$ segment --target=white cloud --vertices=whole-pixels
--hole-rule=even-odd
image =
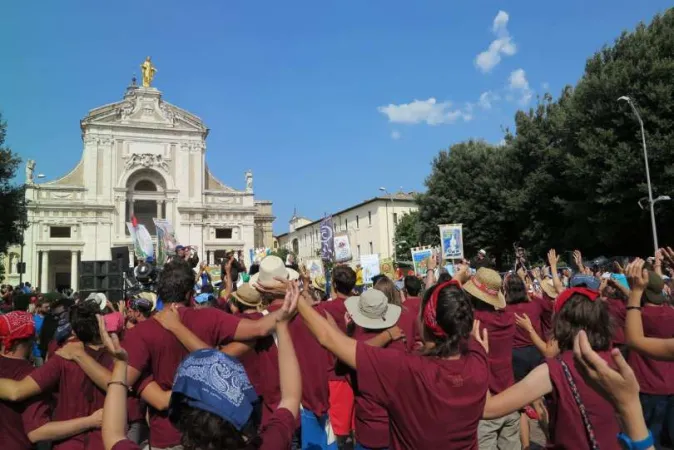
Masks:
[[[492,105],[494,101],[500,100],[500,96],[492,91],[486,91],[481,94],[478,103],[480,107],[486,110],[491,109],[493,105]]]
[[[507,26],[509,19],[509,15],[504,11],[499,11],[493,21],[492,32],[496,35],[496,39],[491,42],[488,49],[478,54],[475,60],[476,66],[484,73],[491,71],[494,67],[500,63],[502,55],[511,56],[516,53],[517,48],[508,31]]]
[[[530,88],[529,83],[526,77],[526,72],[521,68],[514,71],[510,74],[509,81],[509,88],[520,95],[520,99],[519,102],[523,105],[527,105],[533,96],[533,92]]]
[[[399,140],[401,137],[401,133],[399,131],[395,130],[391,132],[391,138],[394,140]]]
[[[472,116],[469,112],[459,109],[451,109],[451,102],[442,102],[438,103],[434,97],[426,100],[415,100],[409,103],[397,105],[393,104],[378,107],[379,112],[386,115],[391,123],[395,123],[416,124],[424,122],[430,125],[435,125],[453,123],[460,119],[467,121],[471,120]]]

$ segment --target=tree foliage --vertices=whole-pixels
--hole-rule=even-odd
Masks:
[[[21,159],[7,147],[4,145],[7,131],[7,124],[2,120],[2,116],[0,113],[0,210],[2,213],[0,216],[0,253],[6,253],[10,245],[20,243],[22,238],[22,232],[26,223],[26,214],[24,202],[24,190],[23,186],[18,186],[12,181],[21,162]]]
[[[405,261],[412,261],[411,248],[415,247],[420,245],[419,237],[421,233],[420,226],[419,215],[418,211],[411,211],[410,213],[402,215],[397,223],[394,238],[395,254],[396,260]]]
[[[649,26],[639,25],[634,32],[622,34],[611,47],[604,48],[588,59],[584,74],[575,87],[566,86],[556,100],[546,94],[533,109],[516,112],[514,131],[507,130],[505,146],[494,146],[481,141],[461,142],[442,152],[432,162],[432,171],[426,182],[427,192],[420,196],[420,236],[426,245],[439,243],[438,224],[461,222],[464,226],[464,246],[468,255],[483,247],[500,259],[512,251],[513,242],[519,242],[538,257],[551,246],[561,252],[580,247],[587,254],[630,254],[651,255],[652,247],[649,212],[640,210],[636,202],[648,195],[639,123],[628,105],[616,99],[624,95],[631,97],[639,110],[644,123],[654,195],[674,195],[674,33],[674,9],[656,17]],[[655,205],[659,235],[661,243],[674,243],[674,203],[662,202]]]

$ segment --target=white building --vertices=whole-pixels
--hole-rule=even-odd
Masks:
[[[136,87],[135,82],[126,90],[123,100],[93,109],[81,122],[83,149],[82,159],[70,173],[54,181],[37,184],[33,181],[34,163],[27,166],[28,227],[25,232],[24,258],[26,269],[23,279],[41,287],[43,292],[59,288],[70,287],[76,290],[78,286],[78,262],[83,261],[110,260],[112,247],[126,246],[132,256],[132,247],[126,223],[133,214],[154,235],[153,217],[169,219],[181,244],[198,246],[200,259],[214,263],[228,250],[243,250],[247,260],[249,249],[272,244],[272,223],[274,219],[269,201],[255,201],[253,191],[253,175],[250,171],[245,174],[245,190],[237,190],[224,184],[213,175],[206,163],[206,140],[209,130],[200,118],[163,100],[161,92],[153,87]],[[13,247],[6,257],[6,280],[15,285],[19,279],[16,264],[20,259],[20,247]]]
[[[397,223],[402,216],[418,209],[413,194],[399,193],[373,198],[332,214],[335,233],[348,233],[353,258],[357,261],[361,255],[378,254],[381,259],[392,257],[395,252],[394,236]],[[285,248],[297,255],[300,260],[317,257],[321,248],[320,239],[320,220],[313,221],[295,214],[291,219],[288,233],[276,236],[275,245]]]

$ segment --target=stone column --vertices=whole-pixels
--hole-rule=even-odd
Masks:
[[[163,201],[159,200],[157,201],[156,202],[157,211],[156,214],[156,218],[161,219],[162,217],[162,205]]]
[[[78,291],[78,281],[79,277],[78,270],[78,251],[71,251],[71,279],[70,286],[73,291]]]
[[[42,293],[46,293],[50,292],[48,283],[49,283],[49,251],[42,251],[42,261],[41,274],[40,287]]]

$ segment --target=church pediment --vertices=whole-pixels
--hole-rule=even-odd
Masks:
[[[208,133],[208,129],[200,118],[163,100],[160,91],[154,88],[148,88],[136,86],[130,86],[125,95],[124,100],[94,109],[80,122],[83,129],[93,125],[113,126],[124,126],[137,128],[170,129],[203,133],[204,137]]]

